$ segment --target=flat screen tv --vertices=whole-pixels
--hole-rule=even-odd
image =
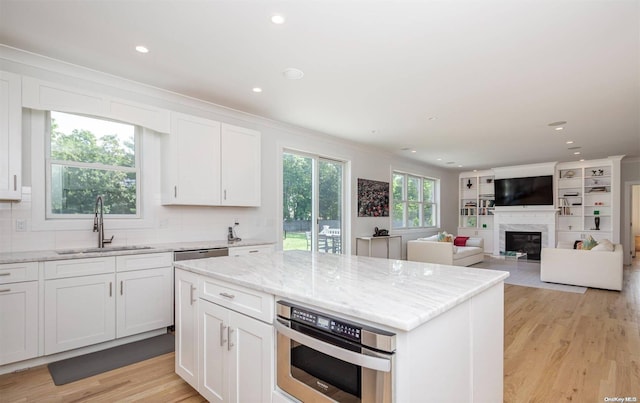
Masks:
[[[553,192],[553,175],[541,176],[497,179],[494,181],[495,191],[495,206],[531,206],[554,205]]]

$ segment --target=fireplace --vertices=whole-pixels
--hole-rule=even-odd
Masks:
[[[540,257],[542,245],[542,232],[520,231],[505,231],[505,251],[511,251],[527,253],[527,259],[532,260],[540,260]]]

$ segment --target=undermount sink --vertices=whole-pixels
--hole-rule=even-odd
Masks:
[[[93,253],[104,253],[121,251],[140,250],[153,249],[149,246],[115,246],[117,247],[94,248],[74,249],[60,250],[56,251],[57,254],[62,255],[74,254]]]

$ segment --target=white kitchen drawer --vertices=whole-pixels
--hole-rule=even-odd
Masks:
[[[37,280],[38,278],[38,262],[25,262],[23,263],[0,264],[0,284],[4,284]]]
[[[274,301],[273,295],[231,284],[217,281],[213,279],[201,276],[199,282],[200,298],[207,300],[268,323],[272,323],[273,319]]]
[[[144,254],[126,255],[116,256],[116,268],[117,272],[131,271],[136,270],[159,268],[172,266],[173,262],[173,254],[169,252],[165,253],[156,253]]]
[[[98,274],[115,273],[115,257],[98,257],[96,258],[86,258],[51,261],[44,262],[44,275],[45,279],[50,279],[74,277]]]
[[[267,253],[273,251],[273,245],[269,244],[265,245],[246,246],[232,247],[229,248],[229,256],[241,256],[256,253]]]

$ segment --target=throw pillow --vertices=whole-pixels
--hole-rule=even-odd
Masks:
[[[438,239],[436,239],[440,242],[453,242],[453,236],[445,231],[438,233]]]
[[[419,238],[416,240],[425,241],[437,241],[438,239],[438,234],[430,236],[429,237]]]
[[[583,242],[581,241],[576,241],[576,243],[574,245],[576,250],[582,250],[583,248]]]
[[[456,236],[454,240],[454,245],[457,246],[466,246],[466,243],[469,238],[470,237],[462,236]]]
[[[609,251],[611,252],[615,250],[615,247],[613,243],[607,239],[604,239],[599,242],[598,242],[596,246],[591,249],[593,251]]]
[[[582,249],[585,250],[590,250],[598,244],[595,239],[591,236],[588,236],[582,243]]]

